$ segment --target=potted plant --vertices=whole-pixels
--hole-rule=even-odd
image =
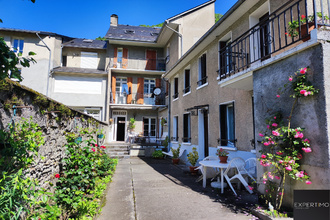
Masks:
[[[179,157],[180,152],[181,144],[179,144],[179,147],[175,149],[176,148],[171,148],[171,151],[173,155],[172,160],[173,164],[178,164],[180,160]]]
[[[216,155],[219,156],[220,162],[221,163],[227,163],[228,155],[230,153],[222,148],[220,148],[219,150],[218,148]]]
[[[192,165],[190,166],[189,166],[191,174],[194,175],[196,175],[198,171],[196,169],[196,164],[199,158],[198,151],[197,153],[197,149],[198,148],[194,147],[192,148],[192,152],[188,153],[187,158],[189,162]]]
[[[128,126],[128,130],[131,134],[132,130],[133,132],[135,128],[135,120],[136,122],[135,118],[130,118],[130,121]]]
[[[99,139],[103,139],[104,137],[103,131],[105,131],[103,129],[99,130],[98,128],[97,133],[97,138]]]

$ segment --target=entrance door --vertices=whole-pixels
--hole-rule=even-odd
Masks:
[[[126,120],[125,122],[125,117],[117,117],[117,141],[124,141],[125,139],[125,126]]]
[[[146,53],[147,64],[146,65],[146,70],[156,70],[156,51],[154,50],[147,50]]]

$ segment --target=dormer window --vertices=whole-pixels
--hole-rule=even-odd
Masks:
[[[83,42],[86,43],[92,43],[94,41],[90,39],[84,39]]]
[[[133,30],[125,30],[124,32],[127,34],[134,34],[136,32]]]
[[[158,36],[160,34],[155,32],[154,33],[150,33],[151,36]]]

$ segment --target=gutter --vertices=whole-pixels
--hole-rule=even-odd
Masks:
[[[180,47],[181,51],[180,55],[182,58],[183,52],[183,43],[182,34],[181,34],[177,31],[167,25],[169,22],[167,19],[164,24],[165,26],[166,27],[171,30],[177,34],[178,34],[178,35],[180,38],[181,49]]]
[[[49,96],[49,79],[51,75],[50,68],[51,70],[51,52],[52,54],[51,50],[39,35],[37,32],[36,34],[38,37],[43,43],[48,50],[49,52],[49,61],[48,70],[47,85],[46,92],[46,96]]]

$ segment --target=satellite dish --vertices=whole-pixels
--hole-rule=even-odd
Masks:
[[[161,89],[159,88],[155,88],[153,92],[155,96],[156,95],[157,96],[161,94]]]

